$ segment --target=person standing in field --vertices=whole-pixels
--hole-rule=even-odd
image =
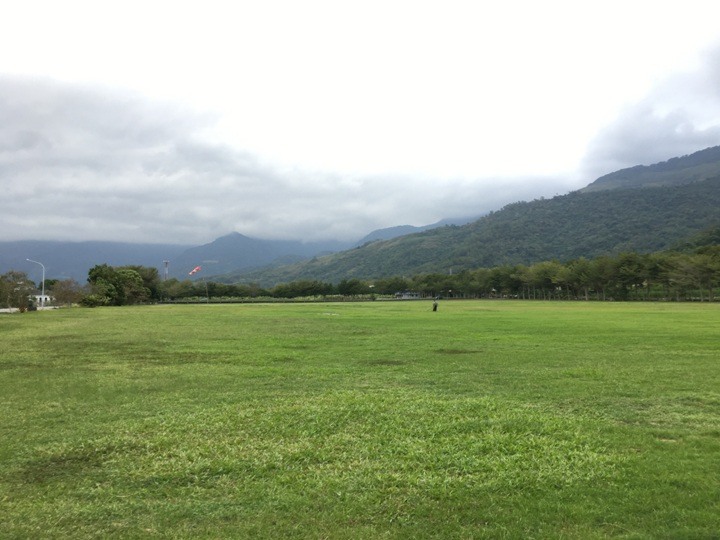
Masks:
[[[438,306],[438,302],[436,297],[433,302],[433,306],[432,311],[437,311]]]

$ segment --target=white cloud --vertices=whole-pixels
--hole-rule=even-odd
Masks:
[[[0,203],[0,225],[6,238],[85,239],[189,243],[206,241],[235,229],[256,238],[357,239],[375,228],[401,223],[424,224],[448,217],[479,215],[521,197],[537,193],[539,188],[518,182],[495,185],[459,178],[438,182],[432,177],[416,175],[369,175],[282,168],[265,163],[242,151],[196,137],[212,126],[209,118],[188,115],[166,104],[149,102],[134,96],[122,96],[39,80],[18,80],[6,77],[0,80],[0,142],[0,186],[7,195]]]
[[[706,51],[701,57],[701,62],[691,69],[671,75],[661,81],[643,98],[624,107],[615,120],[599,131],[589,144],[585,162],[585,169],[591,178],[623,168],[641,164],[647,165],[694,152],[700,149],[720,144],[720,47]]]
[[[418,226],[448,217],[480,214],[517,200],[556,195],[589,183],[596,173],[689,152],[718,143],[718,63],[699,54],[715,41],[718,9],[712,1],[690,0],[680,8],[648,1],[588,3],[564,1],[506,3],[397,1],[335,2],[143,2],[103,3],[73,0],[61,3],[28,0],[4,7],[0,49],[15,53],[0,56],[0,190],[0,228],[5,239],[108,239],[128,241],[203,242],[233,230],[263,238],[358,238],[375,228],[410,223]]]

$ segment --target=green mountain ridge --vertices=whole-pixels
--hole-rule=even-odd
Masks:
[[[365,279],[452,271],[509,264],[531,264],[546,260],[566,260],[632,251],[643,253],[668,249],[707,229],[720,225],[720,147],[714,147],[700,152],[651,166],[635,167],[607,175],[595,181],[606,185],[601,189],[585,189],[549,199],[513,203],[474,222],[461,226],[447,226],[384,241],[378,241],[349,250],[297,264],[245,273],[237,272],[214,278],[227,283],[254,282],[266,286],[304,279],[334,282],[352,278]],[[716,168],[715,176],[707,175]]]
[[[644,187],[655,187],[685,184],[720,176],[720,146],[705,149],[686,156],[678,157],[648,166],[642,165],[616,171],[601,177],[580,191],[585,193],[602,190]]]

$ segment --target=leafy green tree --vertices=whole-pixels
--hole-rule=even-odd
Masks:
[[[570,292],[572,281],[572,274],[570,268],[567,266],[555,261],[554,263],[555,269],[552,279],[557,291],[564,291],[565,298],[570,299]]]
[[[91,287],[91,293],[82,301],[86,305],[94,306],[101,305],[113,305],[118,306],[145,302],[150,299],[151,291],[144,286],[143,278],[138,271],[130,267],[123,267],[115,268],[105,264],[95,266],[89,270],[88,281]]]
[[[615,282],[617,295],[619,299],[627,299],[632,292],[642,289],[646,281],[646,275],[647,273],[644,258],[636,253],[632,252],[619,254],[616,259],[616,265]]]
[[[607,292],[612,289],[615,285],[616,265],[614,259],[608,256],[601,256],[591,260],[590,271],[590,282],[592,287],[600,299],[607,300]]]
[[[368,294],[370,290],[367,283],[365,283],[358,279],[353,278],[351,279],[343,279],[337,286],[337,290],[339,294],[346,296],[355,296],[364,294]]]
[[[532,287],[541,291],[543,299],[550,299],[554,294],[556,286],[556,281],[555,277],[558,270],[558,263],[551,261],[546,261],[532,265],[530,268],[531,283]]]
[[[324,296],[333,292],[332,284],[324,283],[319,281],[303,280],[296,281],[277,285],[271,292],[273,296],[280,298],[290,298],[305,297]]]
[[[718,282],[719,266],[712,256],[708,254],[694,254],[691,261],[693,268],[692,274],[700,292],[701,300],[703,299],[703,291],[707,292],[709,301],[714,301],[714,289]]]
[[[469,270],[464,270],[453,277],[454,285],[453,289],[455,297],[472,298],[480,296],[481,290],[473,272]]]
[[[90,294],[83,299],[83,304],[90,307],[109,305],[121,305],[124,298],[122,298],[122,292],[119,286],[117,274],[114,268],[106,264],[97,265],[90,269],[88,273],[88,282],[90,285]]]
[[[698,262],[701,267],[702,281],[708,292],[710,301],[714,301],[715,297],[715,289],[720,287],[720,245],[711,245],[700,248],[697,251]]]
[[[134,270],[139,274],[142,279],[143,287],[148,290],[149,299],[156,301],[160,300],[162,296],[161,285],[162,284],[159,272],[157,268],[138,265],[122,266],[121,268]]]
[[[490,285],[492,289],[502,296],[520,296],[524,285],[521,276],[518,272],[518,266],[503,265],[490,269],[489,276]]]
[[[575,290],[577,294],[581,292],[585,300],[589,300],[589,291],[591,287],[592,263],[583,257],[582,257],[573,261],[568,264],[569,276],[569,283]]]
[[[250,283],[248,284],[238,284],[234,285],[235,289],[234,296],[239,297],[252,298],[264,296],[271,296],[270,292],[262,288],[259,284],[255,283]]]
[[[145,285],[142,277],[138,271],[129,267],[122,267],[117,269],[118,283],[122,290],[122,296],[123,300],[122,305],[142,303],[150,300],[151,292]]]
[[[661,253],[654,254],[654,260],[658,267],[656,281],[663,289],[663,296],[668,299],[677,294],[677,290],[675,280],[675,267],[676,269],[675,259],[680,256],[680,254],[671,252],[663,252]]]
[[[402,277],[391,277],[389,278],[382,278],[374,281],[374,290],[379,294],[393,294],[399,292],[403,292],[411,289],[410,281]]]
[[[714,301],[714,289],[718,284],[720,276],[720,265],[714,257],[707,253],[698,253],[696,254],[676,254],[669,259],[669,266],[668,275],[670,287],[675,293],[676,300],[691,297],[699,297],[701,301],[705,299],[706,293],[710,301]]]
[[[518,283],[520,284],[520,297],[524,299],[527,298],[531,298],[532,294],[532,271],[528,266],[520,264],[515,266],[515,269],[511,277]]]
[[[693,274],[693,269],[691,259],[691,255],[683,253],[674,253],[666,259],[666,278],[669,286],[669,290],[673,293],[677,301],[690,297],[692,289],[698,285]]]
[[[166,298],[171,300],[193,296],[193,283],[188,279],[181,281],[175,278],[171,278],[161,283],[160,290],[161,298]]]
[[[479,296],[489,296],[493,288],[492,281],[492,274],[490,269],[486,268],[480,268],[472,271],[472,278],[473,286],[477,291]]]
[[[414,279],[410,288],[427,296],[441,296],[454,288],[454,282],[452,278],[446,274],[436,273],[419,275]]]
[[[661,277],[663,269],[662,264],[663,257],[662,254],[654,253],[652,254],[648,254],[644,256],[645,278],[645,299],[648,300],[652,292],[661,281]]]

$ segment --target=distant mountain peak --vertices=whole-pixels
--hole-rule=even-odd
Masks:
[[[712,147],[696,153],[653,165],[628,168],[600,178],[586,189],[547,199],[514,203],[462,227],[440,227],[379,242],[369,241],[353,249],[298,264],[252,272],[237,272],[227,277],[231,281],[255,282],[266,286],[303,279],[313,279],[336,282],[349,278],[374,279],[398,276],[433,274],[504,265],[525,265],[547,260],[567,261],[626,252],[650,253],[670,248],[689,239],[705,230],[715,230],[720,224],[720,147]],[[707,235],[702,241],[713,241],[715,236]],[[389,233],[397,232],[399,228],[390,228]]]
[[[250,240],[251,238],[238,232],[233,231],[227,234],[221,236],[217,238],[211,242],[209,242],[210,244],[223,241],[235,241],[245,239]]]

